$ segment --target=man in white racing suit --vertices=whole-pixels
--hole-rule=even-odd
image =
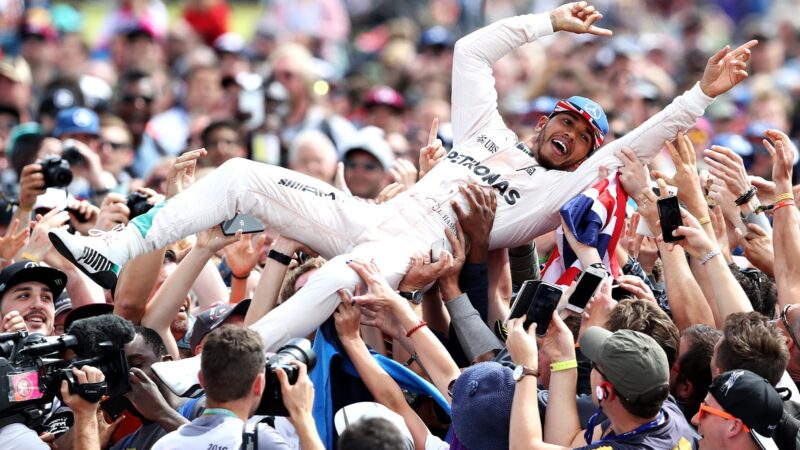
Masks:
[[[517,246],[557,227],[562,204],[595,183],[600,165],[613,169],[622,165],[614,154],[625,145],[632,148],[643,162],[648,162],[676,132],[690,128],[714,98],[747,77],[745,69],[753,41],[732,51],[727,47],[711,57],[701,81],[635,130],[607,146],[598,148],[608,127],[600,105],[577,96],[561,103],[551,116],[540,121],[533,136],[522,142],[505,126],[497,109],[497,95],[493,87],[492,64],[515,48],[557,31],[610,35],[610,31],[592,25],[603,16],[584,2],[564,5],[548,13],[520,16],[502,20],[462,38],[456,45],[453,74],[453,112],[454,148],[422,179],[408,191],[383,204],[370,204],[350,197],[320,181],[289,170],[240,159],[231,160],[167,202],[132,220],[126,229],[103,237],[72,236],[60,229],[49,232],[55,248],[105,288],[113,285],[120,267],[129,259],[225,221],[239,212],[254,215],[271,228],[314,249],[329,260],[290,301],[267,314],[252,327],[263,336],[267,349],[273,351],[290,338],[309,334],[332,314],[339,302],[337,289],[352,289],[361,279],[346,264],[351,259],[374,260],[391,285],[396,287],[407,270],[413,252],[428,251],[434,241],[443,239],[445,226],[454,230],[455,216],[450,201],[463,201],[458,188],[471,182],[492,189],[497,195],[497,210],[490,238],[491,249]]]

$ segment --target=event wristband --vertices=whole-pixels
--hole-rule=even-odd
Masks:
[[[268,254],[268,258],[270,258],[282,264],[287,266],[291,263],[292,259],[291,257],[282,253],[278,252],[274,250],[270,250]]]
[[[793,200],[784,200],[780,202],[776,204],[775,204],[772,210],[773,214],[779,209],[786,206],[795,206],[795,204]]]
[[[707,216],[704,216],[699,219],[699,223],[701,226],[707,224],[711,222],[710,216],[706,215]]]
[[[558,372],[567,370],[577,368],[578,366],[577,360],[574,359],[570,360],[562,361],[551,363],[550,366],[551,372]]]
[[[775,197],[774,203],[778,203],[785,200],[794,200],[794,196],[793,193],[784,193]]]
[[[715,249],[706,254],[700,261],[700,265],[704,265],[709,261],[716,256],[721,254],[721,250],[717,249]]]

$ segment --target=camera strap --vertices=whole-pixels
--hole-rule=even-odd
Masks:
[[[243,427],[241,450],[258,450],[258,437],[257,428],[259,424],[264,423],[273,428],[275,425],[275,418],[272,416],[265,416],[260,420],[252,423],[246,422]]]

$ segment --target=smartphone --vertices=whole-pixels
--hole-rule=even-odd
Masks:
[[[527,331],[531,323],[537,323],[536,334],[541,337],[546,333],[554,311],[555,311],[563,293],[563,289],[558,286],[545,282],[541,282],[538,287],[527,312],[527,318],[523,325]]]
[[[600,268],[590,266],[580,274],[574,291],[569,298],[566,308],[579,314],[583,313],[585,307],[589,300],[594,296],[595,292],[607,274],[606,271]]]
[[[227,236],[235,235],[238,230],[241,230],[245,234],[263,232],[265,228],[263,224],[255,217],[245,214],[237,214],[235,217],[222,223],[220,226],[224,235]]]
[[[521,286],[516,296],[507,319],[508,320],[521,317],[527,313],[534,295],[541,281],[542,280],[525,280]]]
[[[658,199],[657,204],[658,212],[661,225],[661,229],[664,242],[675,242],[684,238],[680,236],[677,237],[672,234],[677,228],[683,225],[682,221],[680,208],[677,196],[671,195],[666,197]]]

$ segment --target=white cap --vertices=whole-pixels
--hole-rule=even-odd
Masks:
[[[372,418],[381,418],[386,420],[393,424],[399,431],[408,450],[414,450],[414,444],[413,438],[402,416],[392,411],[383,405],[375,402],[360,402],[345,406],[336,413],[334,419],[334,423],[337,433],[341,436],[345,429],[350,426],[363,419]]]

